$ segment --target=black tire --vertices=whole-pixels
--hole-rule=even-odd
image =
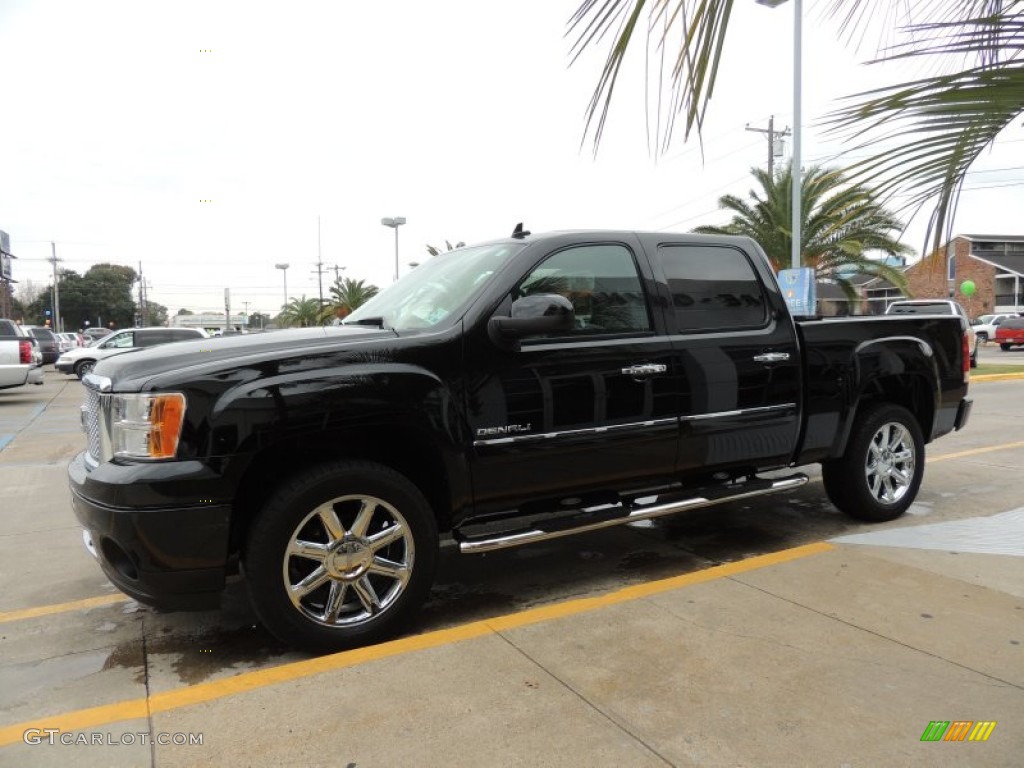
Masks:
[[[1007,343],[1000,343],[1000,349],[1003,351],[1008,351],[1010,350],[1012,345]]]
[[[853,518],[871,522],[889,521],[901,516],[916,498],[924,473],[925,445],[921,429],[915,417],[904,407],[888,403],[871,403],[861,407],[856,416],[857,422],[851,434],[844,455],[840,458],[822,464],[823,482],[829,498],[836,507]]]
[[[976,336],[978,344],[984,344],[988,342],[988,336],[986,332],[977,332]]]
[[[418,488],[402,475],[385,466],[358,460],[319,465],[289,478],[267,501],[248,534],[243,560],[249,594],[258,617],[272,634],[290,645],[314,652],[332,652],[382,641],[399,632],[411,622],[428,596],[437,563],[438,533],[434,513]],[[311,588],[293,601],[288,590],[305,582]],[[297,554],[298,541],[307,553]],[[369,513],[360,523],[360,511]]]
[[[95,360],[87,359],[83,359],[75,364],[74,369],[74,373],[80,380],[88,373],[92,371],[95,366],[96,362]]]
[[[977,357],[978,353],[978,349],[976,345],[970,356],[970,368],[976,368],[978,364],[978,359]]]

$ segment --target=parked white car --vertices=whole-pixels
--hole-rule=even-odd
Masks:
[[[995,338],[996,333],[996,329],[1005,319],[1019,316],[1014,313],[1007,313],[1003,314],[989,314],[983,315],[977,318],[972,325],[974,329],[979,343],[984,343]]]
[[[150,328],[134,328],[117,331],[101,338],[89,346],[71,350],[61,355],[54,365],[58,372],[77,375],[81,379],[86,373],[90,372],[99,360],[136,349],[155,346],[174,342],[208,337],[207,331],[199,328],[176,328],[152,327]]]

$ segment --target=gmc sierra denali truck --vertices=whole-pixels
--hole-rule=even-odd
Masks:
[[[88,448],[68,467],[73,503],[88,547],[113,583],[140,602],[171,608],[211,607],[232,571],[240,568],[258,616],[272,633],[295,646],[324,652],[379,641],[406,626],[429,594],[442,534],[467,553],[485,552],[798,487],[808,476],[785,469],[820,462],[829,499],[849,515],[868,522],[894,519],[912,503],[921,484],[927,443],[967,423],[969,352],[959,317],[913,316],[797,321],[791,316],[763,250],[751,239],[656,233],[579,231],[532,235],[518,227],[512,237],[445,253],[423,264],[347,317],[342,327],[312,328],[175,344],[103,360],[84,379],[87,397],[82,413]]]

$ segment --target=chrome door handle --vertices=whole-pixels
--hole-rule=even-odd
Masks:
[[[767,363],[776,362],[787,361],[790,357],[789,353],[763,353],[765,354],[760,354],[753,357],[754,361]]]
[[[667,366],[663,364],[640,364],[621,369],[621,374],[633,377],[642,377],[667,372]]]

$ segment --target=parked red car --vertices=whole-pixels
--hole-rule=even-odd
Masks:
[[[1014,317],[1005,319],[1001,324],[996,327],[994,340],[999,344],[1001,350],[1008,351],[1012,346],[1019,345],[1024,346],[1024,317]]]

